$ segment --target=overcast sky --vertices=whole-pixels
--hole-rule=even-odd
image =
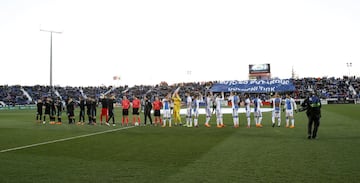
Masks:
[[[53,85],[82,86],[156,84],[165,81],[172,83],[187,81],[232,80],[246,80],[248,76],[248,64],[270,63],[272,76],[282,78],[291,78],[292,66],[299,77],[315,77],[330,76],[341,77],[348,74],[360,76],[360,1],[356,0],[295,0],[216,0],[98,0],[1,0],[0,5],[0,84],[49,85],[50,51],[50,33],[39,31],[43,29],[62,31],[62,34],[53,34]],[[115,82],[112,76],[120,76],[121,80]],[[351,61],[352,67],[347,66]]]

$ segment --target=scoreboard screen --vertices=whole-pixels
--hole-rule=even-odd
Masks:
[[[270,73],[270,64],[255,64],[253,65],[249,65],[249,74],[253,74],[266,73]]]

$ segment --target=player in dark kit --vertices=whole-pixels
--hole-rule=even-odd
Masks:
[[[56,124],[55,121],[56,110],[55,101],[51,99],[50,100],[50,106],[51,104],[50,111],[50,123],[48,124]]]
[[[57,124],[62,124],[62,119],[61,121],[63,106],[63,104],[60,98],[57,98],[56,103],[57,115],[57,119],[58,119],[56,123]]]
[[[43,103],[41,99],[40,98],[37,102],[37,109],[36,120],[37,122],[41,122],[43,111]]]
[[[115,118],[114,113],[113,109],[114,111],[115,97],[113,96],[109,98],[108,101],[108,107],[109,117],[107,121],[108,124],[111,118],[112,119],[113,125],[114,127],[115,125]]]
[[[50,98],[47,98],[45,104],[44,103],[45,107],[45,111],[43,120],[43,124],[47,123],[46,122],[46,116],[50,116],[49,117],[50,120],[51,105],[50,99],[51,100]]]
[[[73,102],[72,98],[69,98],[66,106],[67,108],[67,112],[69,123],[69,124],[73,124],[75,123],[74,110],[74,100]]]
[[[102,111],[101,109],[100,120],[100,125],[102,125],[103,120],[103,116],[105,116],[105,122],[106,122],[105,124],[109,126],[109,123],[107,123],[108,119],[108,100],[106,96],[102,96],[104,97],[101,97]]]
[[[91,110],[91,114],[92,124],[95,125],[96,125],[96,114],[97,110],[96,112],[97,105],[97,101],[93,98],[91,98],[91,103],[90,107],[91,105],[91,109],[90,112]]]
[[[86,104],[88,119],[88,123],[89,125],[93,123],[92,116],[92,102],[91,98],[87,98],[86,102],[85,106]]]
[[[79,125],[83,125],[85,122],[85,101],[83,97],[80,97],[79,100],[80,100],[79,104],[80,110],[79,116],[79,120],[77,124]]]

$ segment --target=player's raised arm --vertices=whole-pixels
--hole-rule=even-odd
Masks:
[[[197,93],[199,94],[199,101],[202,102],[204,101],[203,94],[202,96],[201,92]]]
[[[174,92],[172,96],[173,97],[177,96],[176,95],[176,93],[177,95],[180,89],[180,87],[178,87]]]

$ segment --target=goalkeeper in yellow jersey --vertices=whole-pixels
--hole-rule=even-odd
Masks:
[[[180,108],[181,110],[181,99],[178,93],[180,88],[177,88],[174,93],[173,92],[172,98],[174,105],[173,113],[175,126],[177,126],[179,123],[181,126]]]

